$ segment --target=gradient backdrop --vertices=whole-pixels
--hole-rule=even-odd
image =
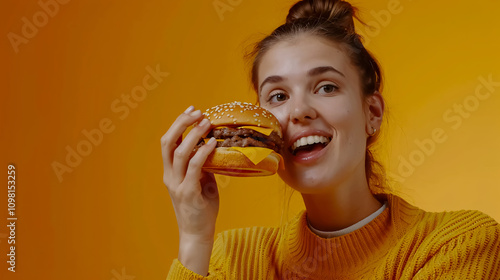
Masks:
[[[236,0],[182,1],[25,1],[5,0],[0,3],[1,25],[1,123],[1,169],[4,177],[0,200],[0,279],[164,279],[177,252],[178,240],[177,225],[169,196],[163,183],[160,139],[174,119],[190,105],[203,108],[235,100],[255,102],[247,77],[247,66],[242,57],[248,46],[281,24],[292,1]],[[373,28],[360,27],[368,46],[382,63],[386,80],[384,93],[389,108],[380,153],[390,174],[395,191],[420,207],[430,211],[478,209],[500,221],[500,148],[500,66],[499,1],[357,0],[361,15]],[[219,177],[221,203],[217,231],[238,227],[279,225],[286,195],[279,176],[247,179]],[[16,273],[7,271],[7,164],[16,165]],[[294,195],[290,201],[289,217],[303,208],[299,195]]]

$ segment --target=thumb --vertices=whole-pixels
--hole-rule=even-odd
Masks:
[[[214,198],[218,197],[219,193],[218,194],[218,189],[214,174],[206,172],[202,172],[202,177],[201,175],[200,183],[202,188],[202,192],[206,197],[210,198]]]

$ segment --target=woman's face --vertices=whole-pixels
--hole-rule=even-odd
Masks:
[[[369,110],[361,91],[361,84],[358,72],[339,45],[314,35],[302,35],[293,39],[275,44],[262,58],[258,71],[259,99],[261,106],[272,112],[279,120],[283,131],[285,147],[282,154],[285,162],[285,170],[280,170],[279,174],[286,183],[302,193],[318,193],[333,186],[350,185],[366,182],[364,169],[367,132],[371,132]],[[318,142],[309,146],[304,144]]]

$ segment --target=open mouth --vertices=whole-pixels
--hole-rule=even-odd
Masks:
[[[330,137],[315,135],[311,135],[306,137],[303,137],[294,142],[290,148],[289,146],[289,151],[293,156],[297,156],[303,154],[307,154],[313,152],[319,151],[326,147],[330,143],[332,138]]]

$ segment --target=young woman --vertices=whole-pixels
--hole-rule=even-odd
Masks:
[[[201,172],[201,167],[217,141],[211,140],[189,160],[191,151],[210,126],[199,110],[195,111],[192,106],[179,116],[162,138],[162,148],[164,164],[164,181],[170,193],[179,226],[180,241],[178,258],[172,265],[167,279],[500,279],[500,225],[482,212],[468,211],[432,213],[421,210],[396,196],[383,192],[384,175],[369,150],[379,133],[384,111],[384,101],[380,92],[382,80],[378,63],[363,46],[354,28],[355,9],[348,2],[332,0],[305,0],[297,3],[290,10],[285,23],[255,46],[252,74],[252,82],[261,106],[271,111],[279,120],[283,131],[285,146],[282,152],[286,168],[278,173],[286,183],[302,195],[306,210],[283,226],[275,228],[251,228],[226,231],[213,238],[218,210],[218,193],[208,189],[215,184],[214,175]],[[301,138],[314,135],[325,136],[328,141],[303,149],[292,149]],[[182,133],[195,122],[200,122],[183,140]],[[195,208],[203,204],[203,211],[182,211]]]

